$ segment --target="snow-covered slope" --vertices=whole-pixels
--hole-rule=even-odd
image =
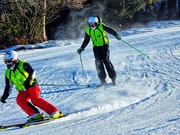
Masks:
[[[180,72],[179,64],[180,62],[180,21],[162,21],[158,22],[152,22],[145,26],[140,28],[129,29],[125,31],[120,31],[119,34],[122,35],[122,39],[151,57],[149,59],[121,41],[117,40],[109,34],[110,41],[111,59],[117,72],[118,80],[118,85],[113,87],[109,86],[102,88],[96,89],[95,85],[99,83],[94,64],[94,58],[91,44],[88,45],[86,49],[82,54],[82,59],[86,77],[86,82],[84,82],[84,78],[81,67],[80,58],[76,51],[80,46],[83,39],[60,41],[51,41],[41,44],[35,46],[45,48],[41,49],[22,50],[18,51],[19,58],[28,61],[36,70],[38,79],[41,86],[41,96],[59,108],[63,113],[71,115],[53,122],[23,129],[14,128],[0,131],[1,135],[43,135],[47,134],[56,135],[117,135],[140,135],[154,134],[163,135],[178,135],[180,132],[180,90],[179,92]],[[16,109],[20,109],[15,102],[17,91],[14,89],[7,101],[12,105],[0,103],[0,125],[27,120],[27,116]],[[3,62],[3,54],[5,50],[1,50],[0,57],[1,76],[0,80],[1,88],[1,93],[3,93],[4,85],[4,71],[6,67]],[[25,47],[28,48],[34,48],[33,44]],[[90,88],[85,87],[89,84]],[[109,78],[106,80],[110,82]]]

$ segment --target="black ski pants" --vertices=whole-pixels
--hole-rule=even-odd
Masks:
[[[109,58],[110,56],[109,45],[103,45],[105,46],[95,47],[93,49],[95,60],[95,64],[98,77],[101,80],[99,81],[104,81],[106,77],[106,76],[105,67],[106,69],[110,79],[115,80],[116,78],[116,72],[113,65],[110,60]]]

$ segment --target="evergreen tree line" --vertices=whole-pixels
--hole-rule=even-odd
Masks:
[[[180,0],[97,0],[39,0],[0,0],[0,49],[2,49],[13,45],[22,44],[20,45],[32,44],[48,40],[49,35],[47,35],[47,31],[51,31],[49,30],[52,29],[54,22],[58,20],[65,21],[64,16],[69,16],[64,11],[68,9],[72,10],[76,10],[76,12],[80,12],[88,8],[93,10],[94,6],[96,8],[97,3],[101,3],[104,7],[105,10],[103,11],[102,15],[105,21],[111,20],[124,22],[138,20],[139,18],[143,18],[143,15],[147,15],[152,16],[152,7],[156,7],[156,9],[153,9],[153,12],[157,12],[161,11],[162,13],[168,10],[170,14],[179,7],[180,10]],[[157,6],[157,1],[158,3],[159,6]],[[146,20],[141,20],[144,21]]]

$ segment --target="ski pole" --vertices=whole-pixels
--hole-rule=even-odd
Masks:
[[[138,49],[131,45],[125,41],[121,39],[124,43],[128,45],[137,51],[145,56],[150,59],[150,56],[149,56]]]
[[[65,86],[63,87],[68,86],[76,86],[74,87],[81,86],[85,86],[87,85],[82,85],[70,84],[38,84],[41,86],[63,86],[61,87]]]
[[[80,58],[81,65],[82,69],[82,73],[84,78],[84,82],[86,82],[86,79],[84,69],[82,59],[81,54],[79,54]]]
[[[15,109],[21,113],[26,115],[28,115],[16,107],[12,105],[6,101],[7,104],[11,107]]]

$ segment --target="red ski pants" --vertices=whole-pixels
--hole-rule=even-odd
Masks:
[[[28,105],[28,101],[30,100],[32,104],[36,106],[44,111],[48,114],[50,115],[54,112],[57,112],[58,110],[57,108],[44,99],[40,97],[40,87],[38,86],[34,86],[32,87],[31,87],[25,91],[20,91],[17,96],[16,99],[17,104],[30,116],[31,116],[36,113],[34,109],[33,111],[33,107],[32,109],[31,106]]]

